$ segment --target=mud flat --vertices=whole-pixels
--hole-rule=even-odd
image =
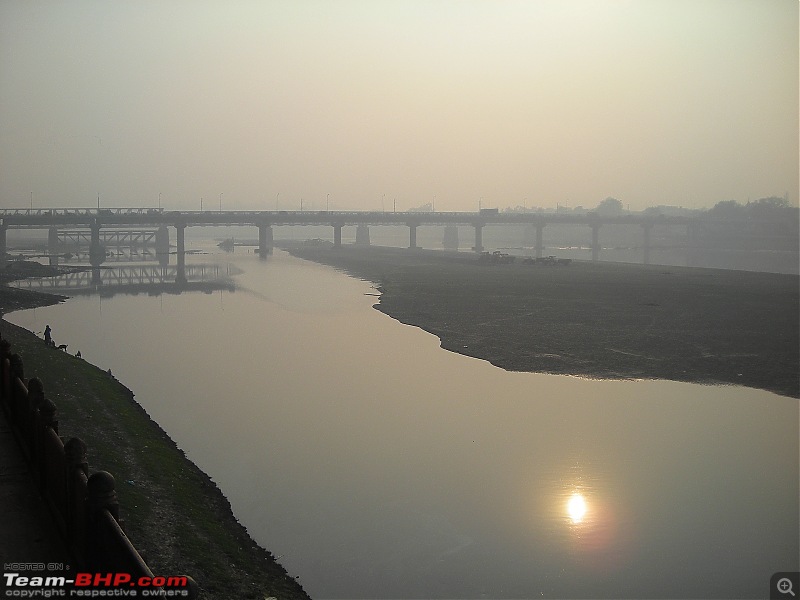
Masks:
[[[185,455],[134,399],[134,394],[111,375],[65,352],[48,347],[34,334],[0,319],[0,333],[23,358],[26,378],[39,377],[43,382],[45,393],[58,407],[59,433],[64,438],[79,437],[88,444],[89,471],[106,470],[114,474],[121,513],[128,535],[157,575],[191,575],[201,587],[201,598],[225,600],[254,598],[308,599],[301,587],[268,552],[256,544],[233,514],[229,503],[216,484]],[[13,289],[0,285],[0,316],[10,311],[58,303],[62,297]],[[27,276],[17,273],[3,278],[8,280]],[[44,275],[37,268],[30,276]]]
[[[474,254],[376,247],[292,245],[286,248],[298,257],[333,266],[376,284],[381,292],[377,309],[404,323],[417,326],[438,336],[444,349],[489,361],[502,369],[615,379],[662,379],[709,384],[729,384],[760,388],[791,397],[800,396],[800,320],[800,277],[793,275],[652,265],[576,261],[567,266],[480,263]]]

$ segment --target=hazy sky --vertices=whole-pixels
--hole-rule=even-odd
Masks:
[[[414,0],[246,1],[242,0],[30,1],[1,0],[0,5],[0,207],[15,208],[48,206],[95,206],[98,193],[104,206],[157,206],[194,209],[222,207],[226,209],[300,209],[324,209],[328,193],[332,209],[403,209],[435,201],[436,210],[476,210],[481,197],[484,206],[593,206],[609,195],[637,210],[653,204],[708,207],[723,199],[746,200],[787,193],[791,204],[798,203],[798,1],[794,0],[570,0],[480,1]]]

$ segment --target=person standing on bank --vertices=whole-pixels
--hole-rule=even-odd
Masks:
[[[47,346],[48,346],[52,345],[51,330],[51,329],[48,323],[45,328],[44,333],[44,339]]]

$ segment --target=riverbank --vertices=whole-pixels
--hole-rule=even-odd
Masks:
[[[666,379],[693,383],[743,385],[799,398],[799,277],[792,275],[668,266],[576,261],[567,266],[480,263],[474,254],[376,247],[293,245],[287,248],[297,257],[330,265],[377,284],[382,294],[375,308],[398,320],[437,335],[446,350],[486,360],[504,369],[610,379]]]
[[[154,422],[134,399],[134,394],[111,375],[72,355],[45,346],[40,337],[0,319],[0,333],[23,358],[26,377],[38,376],[43,382],[45,395],[58,406],[59,433],[63,437],[79,437],[87,443],[90,470],[108,470],[117,481],[117,492],[127,533],[154,572],[161,575],[190,574],[198,583],[205,599],[257,598],[308,599],[300,586],[267,551],[258,546],[235,517],[227,500],[213,481],[187,458],[163,430]],[[0,315],[19,309],[55,304],[64,298],[0,286]]]

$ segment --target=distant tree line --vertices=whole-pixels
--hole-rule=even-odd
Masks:
[[[770,230],[783,234],[797,232],[800,221],[800,209],[790,205],[787,198],[772,196],[741,204],[733,200],[720,201],[710,209],[697,209],[665,205],[652,206],[644,209],[641,214],[654,217],[661,215],[668,216],[681,216],[706,217],[714,221],[743,225],[765,225],[761,229],[765,231]],[[554,209],[519,205],[502,209],[505,213],[564,213],[583,214],[594,213],[606,216],[611,216],[631,213],[618,198],[608,197],[601,201],[593,208],[586,208],[582,206],[571,207],[559,205]],[[432,212],[434,208],[431,202],[408,210],[410,212]]]
[[[773,196],[764,198],[742,205],[733,200],[719,202],[712,208],[707,211],[707,215],[716,219],[736,221],[778,221],[786,219],[798,220],[799,208],[790,206],[787,199]]]
[[[771,222],[790,221],[796,224],[800,218],[800,209],[789,204],[787,198],[771,196],[741,204],[733,200],[720,201],[710,209],[695,209],[664,205],[647,207],[640,213],[651,216],[706,216],[712,219],[735,222]],[[567,212],[580,214],[595,213],[603,215],[618,215],[628,213],[621,201],[612,197],[607,197],[594,208],[586,208],[579,206],[571,208],[559,205],[556,209],[535,207],[520,206],[504,208],[502,212],[521,213],[538,213]]]
[[[587,208],[583,206],[570,207],[566,205],[557,205],[556,209],[524,206],[506,207],[502,212],[517,213],[562,213],[585,214],[594,213],[607,216],[638,213],[627,209],[619,199],[612,197],[607,197],[594,208]],[[673,216],[695,216],[705,211],[698,209],[692,209],[675,206],[660,205],[643,209],[642,214],[654,216],[660,215]]]

